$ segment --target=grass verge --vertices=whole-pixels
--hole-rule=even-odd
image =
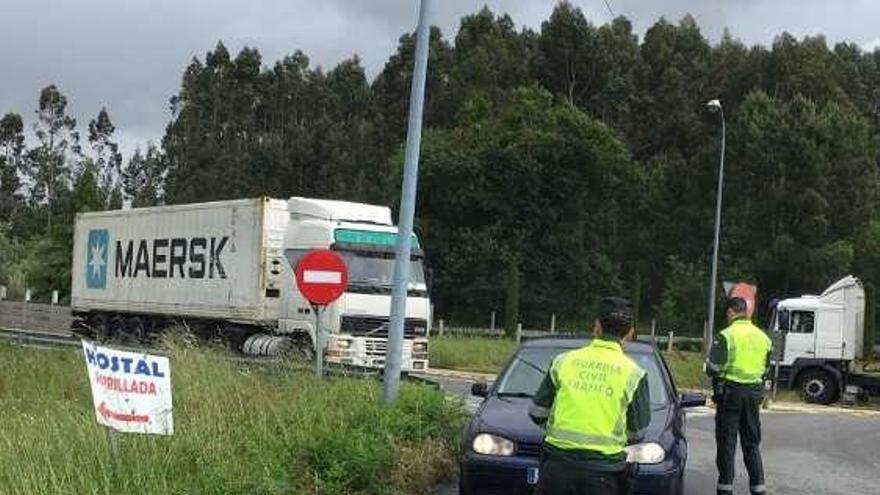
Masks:
[[[705,377],[703,370],[704,356],[698,352],[674,351],[670,353],[664,351],[662,353],[675,381],[676,385],[679,389],[701,389],[706,387],[710,384]]]
[[[282,366],[248,368],[218,358],[220,353],[175,344],[170,350],[174,396],[175,434],[172,438],[120,434],[118,458],[111,459],[103,428],[96,424],[82,352],[68,350],[42,351],[0,346],[0,488],[3,494],[219,494],[426,494],[430,487],[449,476],[462,417],[460,406],[448,402],[439,390],[403,383],[399,402],[391,408],[380,405],[378,383],[360,379],[337,379],[322,381]]]
[[[430,366],[436,368],[492,373],[499,373],[518,346],[513,339],[461,336],[432,336],[430,344]],[[703,358],[699,352],[675,351],[671,353],[662,352],[676,381],[677,387],[685,389],[698,389],[702,387],[702,372]]]
[[[430,366],[436,368],[489,373],[498,373],[518,347],[513,339],[499,338],[458,336],[432,336],[429,345],[429,352]]]

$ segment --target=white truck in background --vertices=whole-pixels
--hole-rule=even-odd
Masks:
[[[851,275],[832,284],[820,296],[811,295],[781,300],[774,306],[770,327],[774,340],[773,371],[778,373],[777,380],[799,389],[803,398],[808,402],[827,404],[837,401],[844,392],[860,395],[869,394],[873,395],[880,394],[880,378],[863,370],[863,361],[867,351],[864,340],[865,322],[865,292],[860,281]]]
[[[344,258],[349,271],[349,284],[345,294],[322,313],[322,331],[326,332],[326,362],[369,368],[384,368],[391,302],[392,280],[397,230],[388,207],[346,202],[295,197],[285,200],[262,198],[85,213],[76,216],[72,276],[72,311],[76,318],[75,327],[100,340],[119,339],[139,342],[174,324],[184,324],[203,338],[223,338],[231,347],[251,355],[274,355],[295,349],[311,357],[315,349],[315,317],[311,307],[296,287],[294,271],[299,258],[311,249],[333,249]],[[419,239],[414,239],[406,313],[402,368],[405,372],[428,369],[428,339],[431,309]]]

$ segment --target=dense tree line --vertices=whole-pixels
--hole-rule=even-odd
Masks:
[[[727,33],[716,45],[708,42],[691,16],[673,24],[661,18],[639,40],[627,18],[596,26],[577,8],[563,1],[538,30],[517,30],[512,19],[485,9],[463,19],[454,41],[432,29],[417,226],[426,246],[437,315],[462,324],[485,324],[491,309],[530,326],[546,325],[553,313],[564,326],[584,325],[597,294],[622,291],[637,300],[643,322],[656,315],[661,326],[687,334],[701,333],[711,244],[721,128],[718,114],[706,112],[705,101],[720,97],[728,130],[726,202],[721,251],[721,278],[753,280],[764,298],[816,291],[850,271],[871,283],[880,282],[880,218],[878,214],[878,125],[880,121],[880,49],[868,54],[849,42],[830,46],[821,35],[797,39],[784,32],[769,46],[746,46]],[[113,139],[113,126],[105,109],[89,124],[86,145],[65,110],[66,99],[52,86],[39,95],[34,146],[25,147],[21,116],[8,113],[0,123],[0,284],[63,289],[69,285],[70,233],[73,212],[118,206],[125,197],[137,206],[246,197],[306,195],[394,205],[398,198],[414,40],[408,33],[372,82],[356,56],[325,72],[300,51],[267,66],[256,49],[246,47],[233,57],[221,42],[202,59],[194,59],[183,74],[180,91],[170,101],[171,121],[161,142],[135,154],[123,167]]]

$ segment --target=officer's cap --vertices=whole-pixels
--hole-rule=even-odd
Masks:
[[[626,298],[614,296],[602,298],[599,302],[599,318],[604,319],[609,317],[627,320],[631,320],[633,314],[632,303]]]

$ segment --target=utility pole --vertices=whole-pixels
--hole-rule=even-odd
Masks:
[[[399,393],[401,364],[411,251],[421,137],[423,118],[424,97],[429,45],[431,0],[421,0],[415,52],[414,67],[411,88],[403,183],[398,223],[398,235],[395,258],[390,327],[384,373],[383,400],[387,405],[395,402]]]

